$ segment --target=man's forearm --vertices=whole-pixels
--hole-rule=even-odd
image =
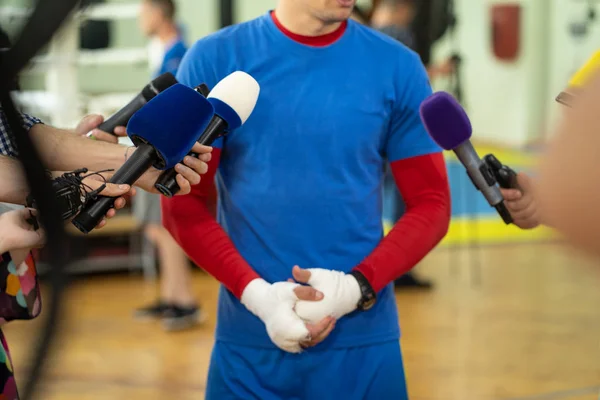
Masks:
[[[442,240],[448,230],[451,212],[450,195],[446,169],[444,159],[441,153],[435,153],[392,162],[390,166],[399,190],[406,205],[406,212],[394,227],[369,256],[364,259],[355,269],[364,275],[375,291],[381,290],[388,284],[410,270]]]
[[[46,167],[51,170],[72,170],[85,167],[91,170],[117,169],[125,162],[125,152],[127,147],[121,145],[92,140],[74,134],[70,131],[58,129],[47,125],[38,124],[31,127],[30,134]]]
[[[260,277],[243,258],[225,232],[211,213],[207,204],[207,200],[220,159],[220,149],[214,149],[207,173],[199,185],[195,186],[189,195],[176,197],[169,199],[161,197],[163,224],[190,258],[229,289],[236,297],[241,298],[243,291],[252,280]]]

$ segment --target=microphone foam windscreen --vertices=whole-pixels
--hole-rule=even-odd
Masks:
[[[156,94],[164,91],[178,82],[173,74],[169,72],[167,72],[152,80],[147,86],[143,88],[142,92],[142,96],[148,101],[153,98]]]
[[[147,143],[153,146],[161,156],[163,162],[154,166],[160,169],[167,169],[173,167],[184,158],[207,127],[214,114],[214,109],[210,102],[195,90],[181,84],[176,84],[159,94],[133,115],[128,124],[127,131],[134,144]]]
[[[470,121],[465,111],[455,98],[445,92],[436,92],[423,101],[420,107],[420,113],[421,119],[428,133],[439,146],[446,150],[452,150],[461,144],[470,139],[472,133],[472,129]]]
[[[235,129],[245,123],[255,107],[260,91],[260,87],[257,81],[253,77],[246,73],[241,71],[235,71],[216,84],[209,94],[208,98],[215,108],[215,113],[227,122],[230,130]]]

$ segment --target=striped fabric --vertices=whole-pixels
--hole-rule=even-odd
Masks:
[[[12,142],[9,129],[10,129],[6,116],[3,109],[0,104],[0,155],[8,156],[13,157],[17,157],[18,153],[15,146]],[[32,127],[32,126],[37,124],[42,123],[42,121],[34,117],[21,113],[22,121],[22,126],[24,130],[28,132]]]

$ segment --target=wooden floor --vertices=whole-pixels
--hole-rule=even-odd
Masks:
[[[398,294],[407,377],[412,400],[486,400],[496,399],[543,400],[548,399],[597,400],[600,389],[600,265],[585,260],[553,244],[530,246],[488,247],[478,251],[440,249],[428,257],[419,268],[420,273],[435,280],[436,288],[430,292],[406,292]],[[46,400],[67,400],[126,399],[131,400],[202,399],[215,322],[217,283],[198,272],[194,277],[195,290],[211,317],[203,327],[184,333],[164,333],[157,323],[139,323],[130,318],[133,308],[153,299],[156,287],[137,276],[97,276],[78,281],[69,294],[68,318],[59,347],[49,364],[49,373],[40,398]],[[18,373],[24,374],[28,346],[41,321],[10,323],[5,329]]]

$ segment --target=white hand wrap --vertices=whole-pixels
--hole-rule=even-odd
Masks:
[[[359,284],[353,276],[337,271],[322,269],[308,269],[311,274],[308,284],[324,294],[323,300],[314,302],[304,301],[297,301],[295,310],[298,316],[307,322],[316,323],[328,316],[338,319],[356,309],[358,303],[362,296]]]
[[[241,302],[250,311],[264,322],[269,336],[273,343],[283,350],[292,353],[298,353],[302,351],[300,342],[311,340],[309,333],[303,320],[296,315],[294,308],[298,300],[294,289],[300,285],[289,282],[279,282],[270,284],[262,279],[255,279],[249,283],[242,293]]]

